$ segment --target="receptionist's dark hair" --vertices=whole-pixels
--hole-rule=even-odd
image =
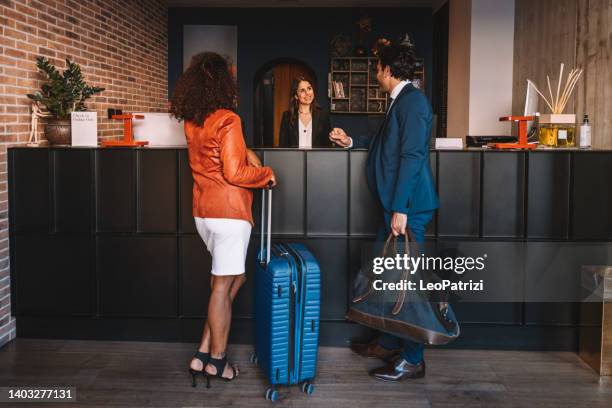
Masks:
[[[388,40],[382,39],[377,42],[373,51],[377,57],[383,69],[388,66],[390,67],[391,75],[400,80],[412,80],[414,73],[417,60],[412,46],[408,46],[400,43],[392,43]]]
[[[194,56],[188,68],[179,79],[173,91],[170,103],[170,111],[177,119],[189,121],[201,126],[206,118],[215,111],[219,109],[236,110],[238,92],[236,82],[231,72],[230,65],[227,59],[216,53],[210,52],[204,52]]]
[[[312,80],[309,79],[304,76],[298,76],[292,80],[290,90],[289,106],[290,122],[293,127],[297,123],[299,112],[299,102],[296,98],[299,85],[302,82],[308,82],[313,89],[314,98],[312,103],[310,107],[311,112],[316,109],[317,110],[321,109],[316,99],[316,93],[315,86]]]

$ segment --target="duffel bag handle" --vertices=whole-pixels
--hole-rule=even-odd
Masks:
[[[364,293],[353,298],[352,303],[359,303],[367,299],[373,293],[373,283],[375,279],[374,272],[370,270],[368,282]],[[388,254],[389,245],[392,244],[394,253],[397,253],[397,238],[391,232],[384,243],[381,256],[384,258]],[[408,256],[410,256],[410,243],[416,243],[413,235],[408,226],[407,225],[404,243],[404,253]],[[405,298],[405,291],[400,291],[396,302],[393,309],[392,314],[396,315],[401,311]],[[402,280],[407,279],[409,271],[405,268],[402,273]]]

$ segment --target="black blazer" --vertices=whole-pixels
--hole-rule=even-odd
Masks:
[[[329,134],[332,128],[330,123],[329,116],[327,113],[319,109],[314,109],[312,115],[312,147],[333,147],[332,143],[329,139]],[[296,123],[292,126],[290,122],[290,112],[286,110],[283,114],[279,134],[279,147],[299,147],[299,139],[298,135],[299,129],[299,124],[296,117]]]

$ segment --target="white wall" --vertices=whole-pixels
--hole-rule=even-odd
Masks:
[[[471,9],[470,75],[469,92],[469,135],[510,135],[511,128],[509,122],[499,122],[499,117],[512,114],[512,100],[514,39],[514,22],[515,4],[514,0],[472,0]]]

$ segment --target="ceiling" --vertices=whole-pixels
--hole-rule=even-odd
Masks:
[[[442,3],[446,0],[345,0],[255,0],[251,1],[239,0],[165,0],[168,7],[241,7],[245,8],[258,7],[275,7],[279,8],[286,7],[351,7],[370,8],[393,7],[430,7],[437,8],[438,3]]]

